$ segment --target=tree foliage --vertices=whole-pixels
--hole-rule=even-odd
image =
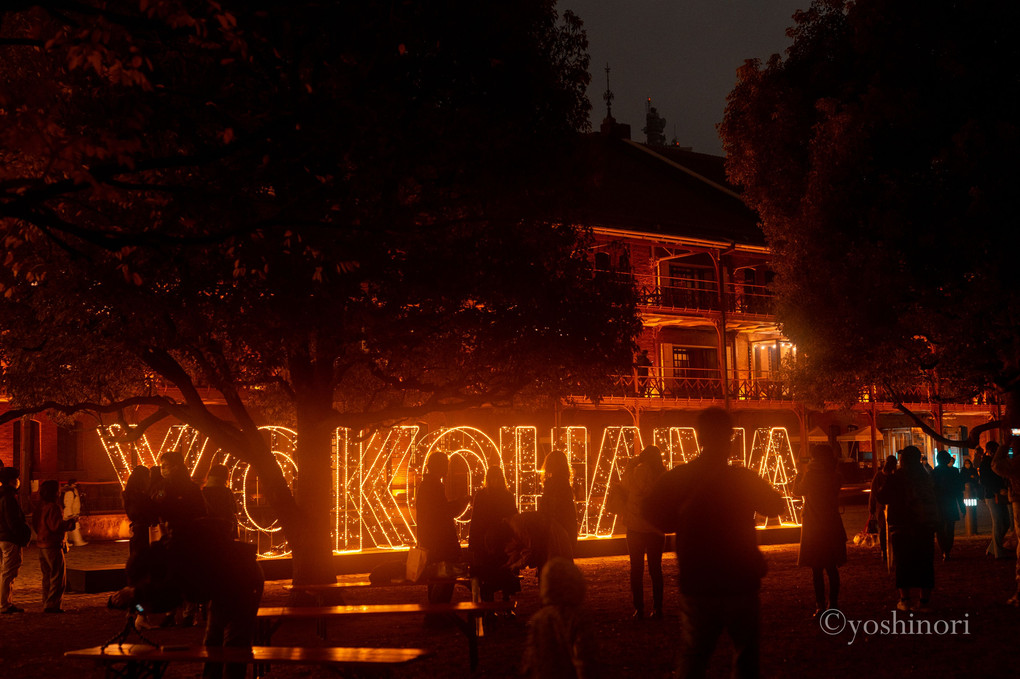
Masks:
[[[200,0],[28,3],[0,15],[0,234],[5,246],[0,357],[15,413],[41,409],[122,413],[130,405],[156,409],[143,425],[168,415],[201,429],[218,445],[253,463],[270,490],[298,556],[303,528],[321,554],[328,536],[329,432],[339,425],[358,429],[428,412],[488,404],[511,404],[528,394],[600,393],[603,375],[628,364],[638,324],[631,292],[591,275],[583,231],[555,222],[555,200],[578,128],[588,119],[586,40],[577,17],[556,15],[553,2],[215,2]],[[270,410],[298,426],[300,489],[295,507],[256,428]],[[207,408],[206,388],[226,404],[227,414]]]
[[[989,389],[1013,399],[1020,385],[1020,289],[1014,283],[1020,236],[1012,195],[1020,175],[1020,82],[1016,74],[1020,46],[1011,35],[1020,11],[1015,3],[819,0],[794,16],[793,42],[784,59],[775,54],[766,64],[751,60],[741,69],[721,126],[730,175],[759,214],[775,257],[780,318],[785,331],[798,345],[797,376],[813,396],[851,401],[874,384],[900,404],[917,399],[918,387],[935,402],[967,402]]]

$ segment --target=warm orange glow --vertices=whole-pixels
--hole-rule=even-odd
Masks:
[[[499,463],[520,511],[535,511],[541,490],[538,432],[536,426],[502,426],[498,444],[484,432],[472,427],[441,428],[419,438],[419,426],[394,427],[364,437],[339,428],[333,438],[334,550],[341,553],[373,548],[399,549],[414,545],[414,494],[428,455],[438,450],[451,457],[451,475],[447,482],[451,495],[472,495],[481,487],[490,464]],[[143,436],[127,444],[118,425],[99,429],[100,439],[122,484],[126,481],[132,457],[151,467],[166,450],[181,450],[189,469],[196,470],[204,456],[229,468],[228,485],[234,492],[242,512],[241,524],[264,557],[284,556],[289,550],[277,521],[259,492],[257,477],[247,464],[219,450],[209,450],[208,440],[183,424],[170,429],[156,454]],[[604,427],[596,456],[592,460],[587,427],[569,426],[552,431],[550,441],[565,452],[572,469],[581,537],[604,538],[614,534],[617,516],[606,507],[609,490],[619,482],[625,463],[644,448],[639,428],[631,426]],[[744,429],[735,427],[732,440],[737,461],[769,481],[784,496],[786,511],[780,519],[781,526],[799,523],[800,499],[790,495],[789,488],[796,469],[788,432],[780,426],[755,429],[750,447]],[[662,450],[664,463],[668,469],[693,460],[700,451],[695,430],[690,427],[665,427],[652,430],[652,442]],[[299,474],[295,458],[297,432],[281,427],[262,427],[288,484],[293,484]],[[470,513],[457,517],[463,534]]]

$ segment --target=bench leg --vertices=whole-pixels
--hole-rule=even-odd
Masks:
[[[457,626],[467,637],[469,648],[469,665],[472,672],[477,669],[479,658],[477,629],[476,620],[480,614],[476,612],[468,612],[466,621],[455,614],[451,615]]]
[[[327,619],[323,617],[317,619],[316,624],[316,630],[317,634],[323,641],[327,640]]]

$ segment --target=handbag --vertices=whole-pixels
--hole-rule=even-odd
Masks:
[[[413,582],[418,582],[422,577],[428,563],[428,551],[417,546],[409,549],[406,564],[405,574],[406,580]]]

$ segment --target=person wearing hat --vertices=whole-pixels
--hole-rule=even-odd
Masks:
[[[954,460],[953,456],[946,450],[939,450],[936,456],[937,465],[933,471],[932,476],[939,513],[939,522],[936,528],[936,538],[944,560],[949,560],[954,543],[955,531],[955,524],[966,511],[963,501],[963,481],[959,470],[953,466]]]
[[[5,614],[21,613],[24,609],[14,605],[13,600],[14,582],[18,575],[22,561],[22,548],[28,544],[31,538],[31,531],[17,497],[17,491],[20,485],[19,470],[13,467],[5,467],[0,470],[0,613]]]

